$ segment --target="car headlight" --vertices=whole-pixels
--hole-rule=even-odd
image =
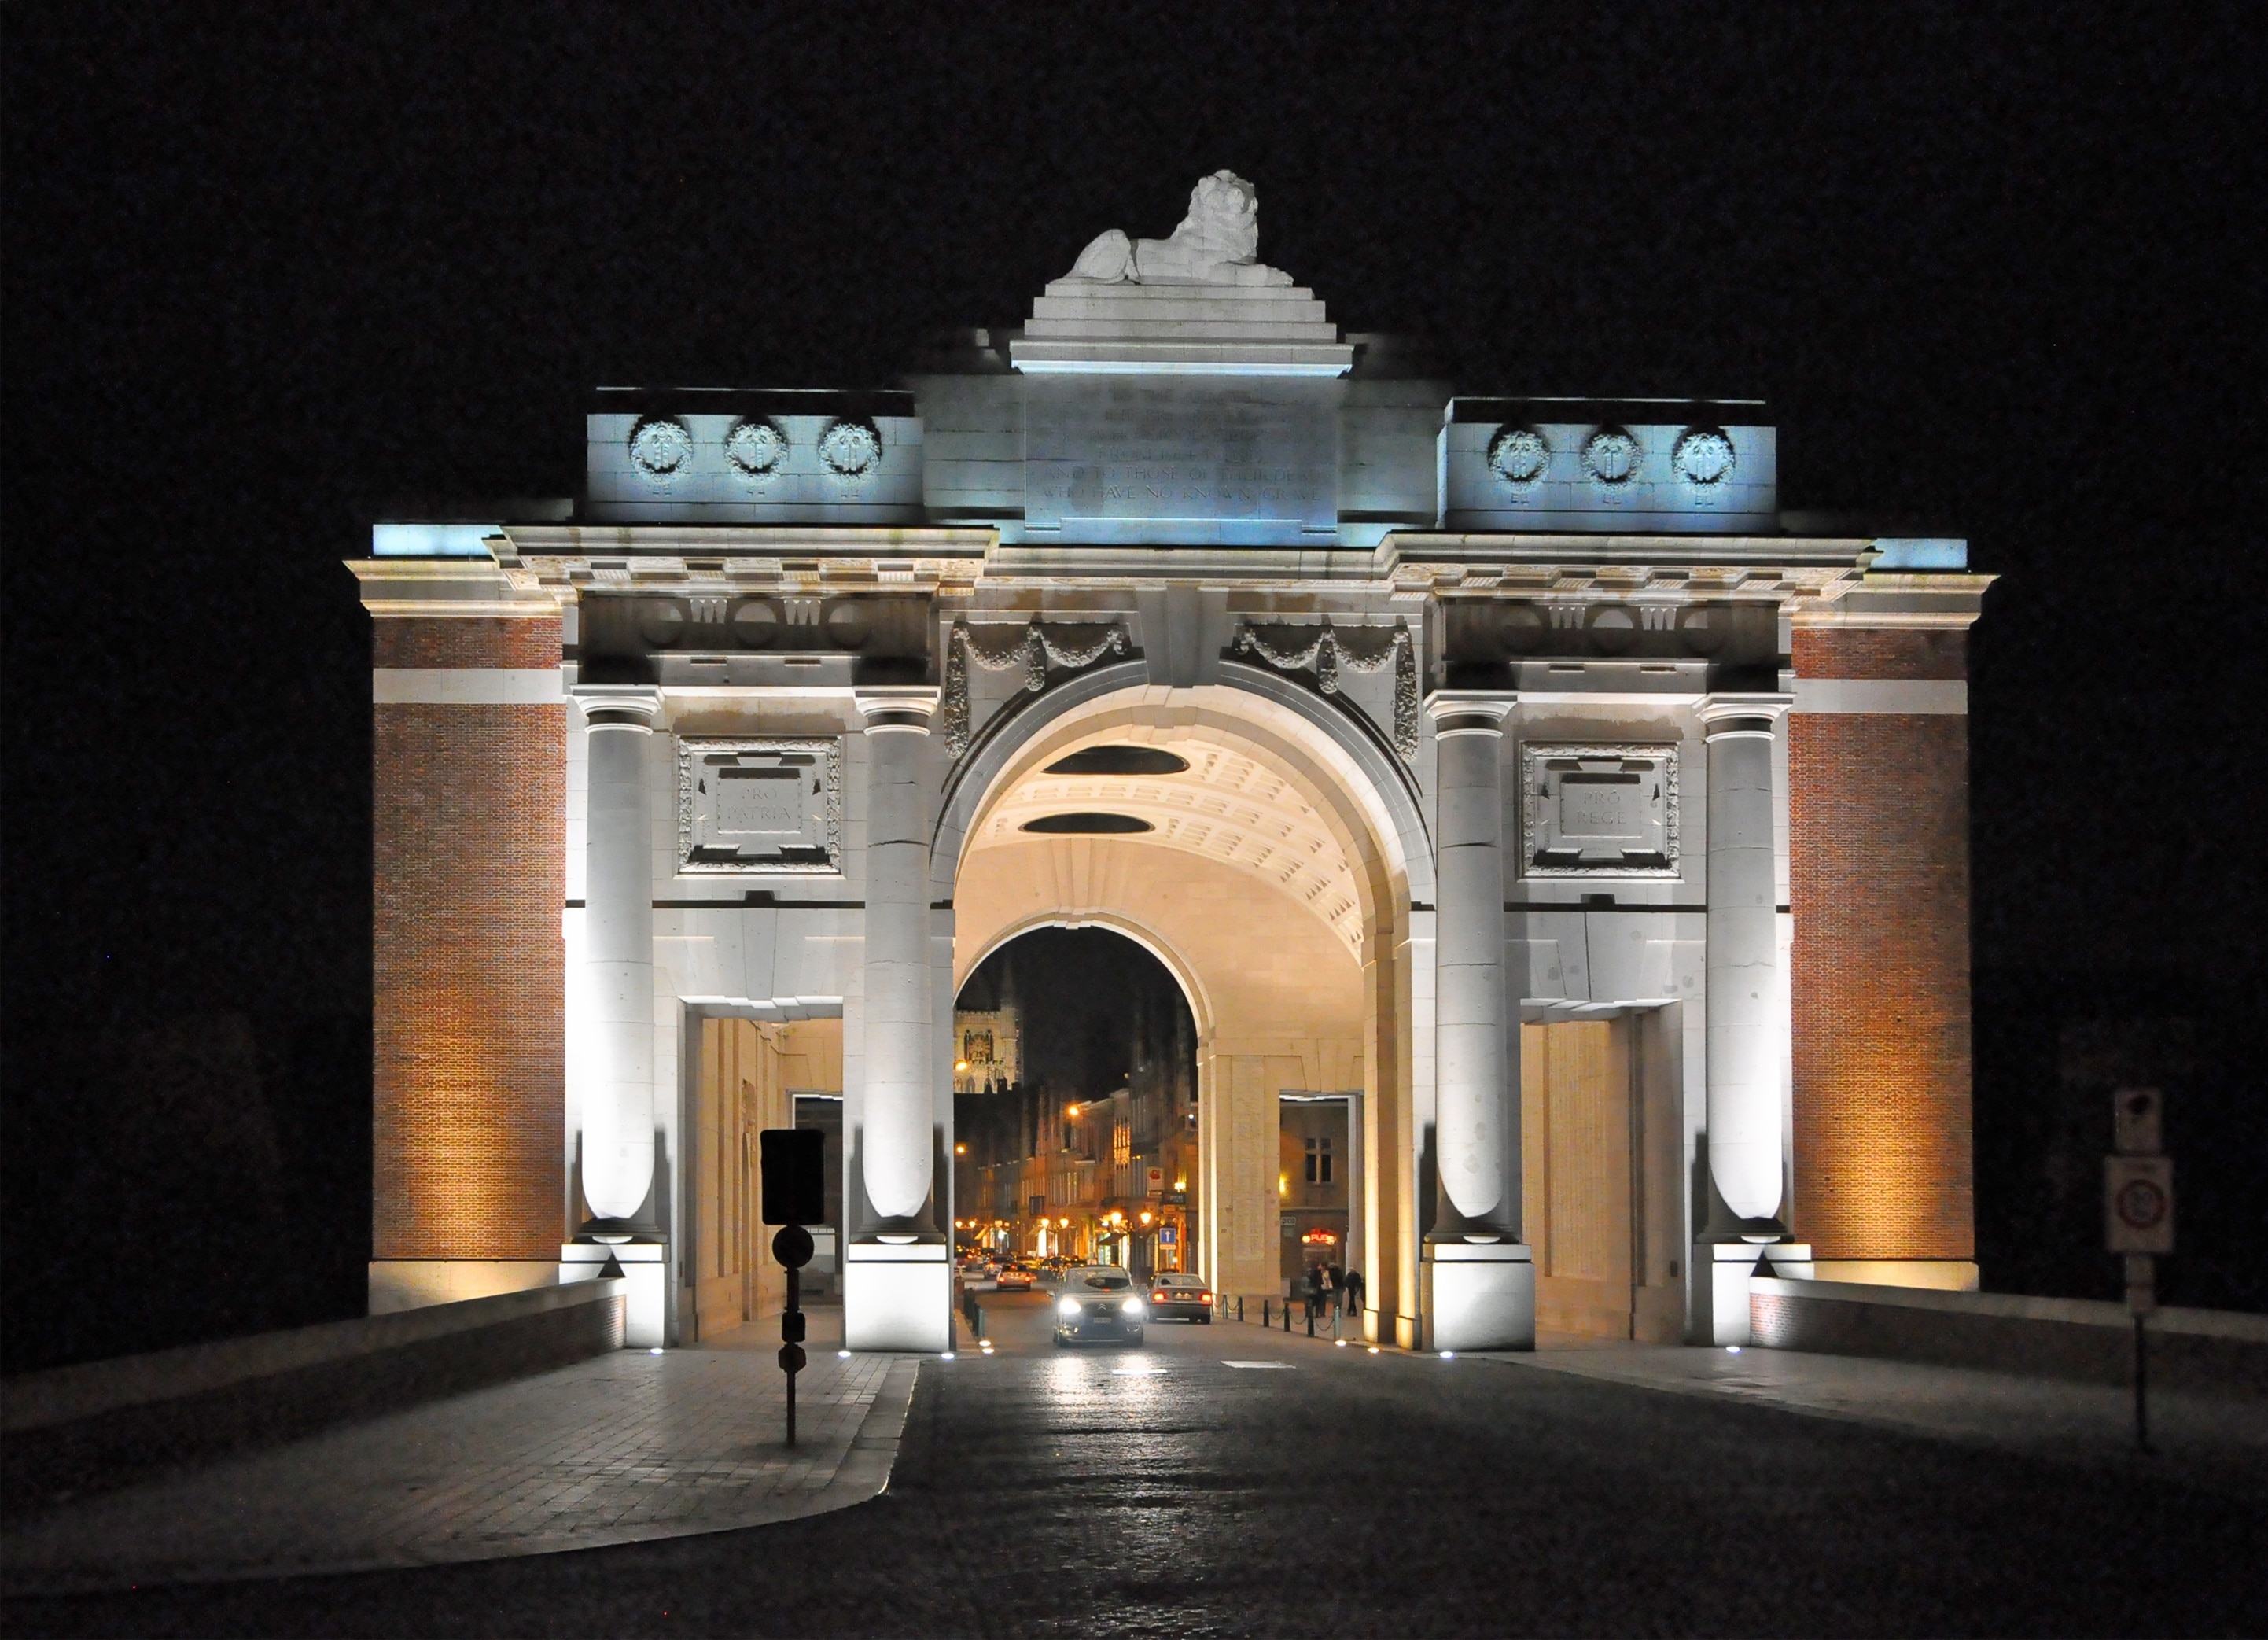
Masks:
[[[1143,1303],[1139,1298],[1130,1296],[1123,1301],[1120,1307],[1123,1313],[1127,1316],[1138,1318],[1144,1311]]]
[[[1059,1314],[1067,1318],[1073,1318],[1079,1314],[1081,1306],[1076,1297],[1065,1296],[1060,1299],[1057,1307]]]

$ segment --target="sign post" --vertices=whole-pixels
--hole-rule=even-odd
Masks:
[[[773,1254],[785,1269],[786,1292],[781,1323],[783,1343],[777,1360],[786,1376],[785,1445],[796,1445],[796,1376],[807,1362],[803,1344],[806,1335],[806,1319],[800,1309],[800,1270],[813,1257],[814,1243],[806,1225],[824,1222],[824,1134],[815,1129],[763,1129],[759,1135],[762,1223],[782,1226],[772,1241]]]
[[[2124,1089],[2114,1095],[2114,1154],[2105,1158],[2105,1235],[2107,1250],[2124,1258],[2126,1297],[2133,1327],[2132,1375],[2137,1449],[2148,1452],[2146,1319],[2155,1311],[2154,1268],[2156,1257],[2174,1251],[2173,1162],[2162,1154],[2161,1097],[2156,1089]]]

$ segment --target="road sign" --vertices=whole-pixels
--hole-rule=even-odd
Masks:
[[[2174,1249],[2174,1201],[2172,1159],[2156,1156],[2117,1156],[2105,1158],[2105,1230],[2107,1251],[2118,1253],[2169,1254]]]
[[[769,1128],[759,1134],[762,1223],[770,1225],[807,1225],[825,1223],[824,1134],[816,1129]]]
[[[2159,1090],[2154,1089],[2132,1088],[2119,1090],[2114,1097],[2114,1149],[2122,1156],[2157,1156],[2162,1152],[2161,1117],[2162,1099]]]

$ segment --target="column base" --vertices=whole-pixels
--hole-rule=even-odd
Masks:
[[[1692,1251],[1699,1312],[1694,1342],[1723,1346],[1745,1345],[1750,1341],[1749,1282],[1760,1256],[1769,1262],[1773,1275],[1782,1279],[1814,1279],[1815,1272],[1810,1245],[1789,1243],[1756,1244],[1734,1242],[1699,1244]]]
[[[1535,1343],[1535,1275],[1531,1248],[1525,1244],[1445,1242],[1425,1244],[1420,1262],[1425,1348],[1431,1350],[1533,1350]]]
[[[563,1245],[558,1276],[560,1283],[596,1279],[610,1256],[617,1260],[628,1282],[624,1347],[639,1348],[663,1348],[668,1343],[666,1294],[668,1263],[666,1241],[650,1241],[618,1243],[571,1243]]]
[[[942,1243],[888,1243],[852,1240],[843,1249],[844,1347],[853,1350],[940,1353],[951,1347],[953,1268],[949,1248]]]

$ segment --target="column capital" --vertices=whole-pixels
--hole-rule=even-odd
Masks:
[[[570,691],[591,728],[625,728],[649,731],[663,704],[662,691],[650,685],[579,685]]]
[[[1500,737],[1504,722],[1517,705],[1516,696],[1507,692],[1464,690],[1438,690],[1426,696],[1425,707],[1436,726],[1436,738],[1475,733]]]
[[[898,732],[927,735],[931,720],[939,705],[940,692],[937,687],[923,685],[877,685],[853,689],[854,704],[865,720],[865,731],[868,734]]]
[[[1697,710],[1707,741],[1746,737],[1771,738],[1778,720],[1790,711],[1794,697],[1782,693],[1719,693],[1705,697]]]

